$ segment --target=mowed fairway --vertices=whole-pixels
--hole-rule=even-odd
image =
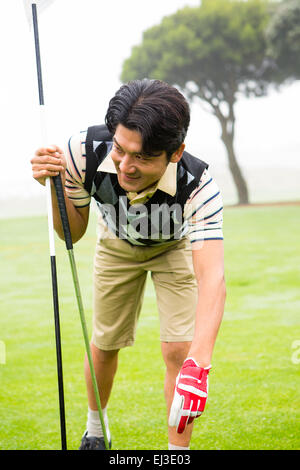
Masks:
[[[300,205],[270,207],[226,208],[224,225],[227,297],[224,318],[215,348],[210,379],[210,392],[205,413],[195,423],[191,449],[267,449],[299,449],[300,319]],[[0,220],[0,449],[60,449],[60,437],[53,314],[47,224],[47,217]],[[149,281],[134,348],[125,348],[120,354],[119,367],[109,406],[109,417],[114,449],[167,449],[166,416],[163,391],[164,367],[160,351],[159,328],[154,289]],[[61,323],[68,449],[77,449],[85,429],[87,406],[83,368],[84,344],[68,258],[64,243],[57,240],[56,247]],[[92,261],[96,236],[95,219],[93,214],[85,237],[74,246],[74,251],[89,331],[91,327],[92,283]]]

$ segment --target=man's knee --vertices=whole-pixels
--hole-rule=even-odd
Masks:
[[[163,342],[161,344],[164,361],[168,370],[173,372],[178,373],[183,363],[187,356],[190,346],[191,342]]]
[[[91,349],[94,360],[96,359],[96,361],[103,364],[104,365],[114,362],[116,362],[118,358],[118,354],[119,350],[106,350],[100,349],[92,343],[91,344]]]

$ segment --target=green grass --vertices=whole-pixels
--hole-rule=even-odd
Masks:
[[[299,449],[299,380],[300,364],[292,360],[293,342],[300,339],[299,317],[300,307],[300,206],[295,206],[271,207],[226,208],[224,225],[227,293],[224,318],[214,351],[213,368],[210,377],[210,392],[205,413],[196,421],[191,445],[191,449],[264,449]],[[2,353],[0,357],[0,449],[60,449],[60,440],[55,345],[47,224],[45,216],[36,218],[0,220],[0,342]],[[165,408],[163,392],[164,367],[160,351],[158,319],[153,288],[149,281],[134,348],[125,348],[120,354],[119,368],[109,406],[109,417],[114,449],[167,449]],[[84,345],[68,258],[64,243],[58,240],[56,244],[62,339],[68,449],[77,449],[86,423],[87,406],[83,369]],[[74,247],[75,256],[89,331],[91,326],[91,268],[96,235],[95,222],[92,217],[86,236]]]

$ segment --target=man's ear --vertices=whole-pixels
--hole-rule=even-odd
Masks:
[[[170,159],[170,162],[175,163],[179,162],[182,157],[185,148],[185,144],[183,142],[178,149],[173,153]]]

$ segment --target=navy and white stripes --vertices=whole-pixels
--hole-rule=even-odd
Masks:
[[[190,196],[186,203],[185,207],[184,216],[189,225],[189,237],[192,243],[210,239],[223,239],[222,225],[223,221],[223,204],[221,195],[218,187],[215,181],[210,175],[208,170],[205,170],[203,174],[199,185]]]

